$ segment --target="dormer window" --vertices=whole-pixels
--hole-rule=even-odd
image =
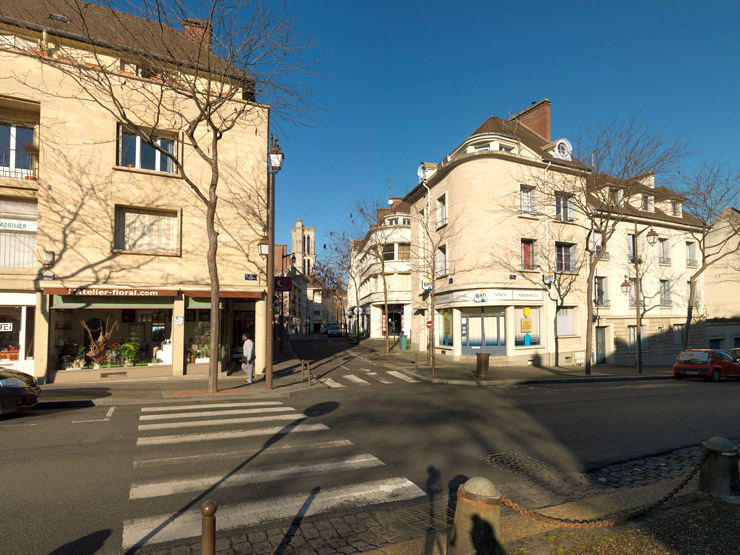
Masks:
[[[512,153],[513,151],[513,147],[507,145],[501,144],[499,144],[499,151],[508,153]]]
[[[480,152],[489,151],[490,149],[490,145],[491,144],[487,143],[486,144],[482,144],[474,145],[474,148],[473,146],[475,152]]]
[[[671,201],[671,215],[676,217],[680,217],[682,214],[682,203],[679,201]]]
[[[646,211],[652,212],[653,210],[653,198],[651,195],[643,194],[641,200],[641,210]]]
[[[610,199],[612,204],[617,205],[621,204],[623,197],[623,190],[618,188],[610,188]]]
[[[398,221],[400,220],[396,219],[398,218],[388,219],[388,225],[393,226],[394,226],[398,225]]]

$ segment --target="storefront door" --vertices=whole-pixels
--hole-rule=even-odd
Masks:
[[[606,327],[596,327],[596,360],[597,364],[606,363],[606,351],[605,344],[606,332]]]
[[[473,355],[477,353],[488,353],[494,355],[506,355],[505,342],[505,317],[502,308],[500,312],[491,309],[479,309],[475,312],[469,311],[462,311],[462,343],[461,354],[466,355]]]

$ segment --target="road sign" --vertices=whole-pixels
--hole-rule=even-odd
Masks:
[[[245,274],[245,280],[250,281],[257,281],[257,274]]]
[[[432,321],[430,320],[429,319],[426,323],[426,325],[427,329],[431,329],[432,325]]]

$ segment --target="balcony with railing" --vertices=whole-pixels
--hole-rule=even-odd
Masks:
[[[29,180],[37,180],[38,176],[38,154],[35,148],[24,148],[19,149],[0,148],[0,178],[24,179]]]
[[[668,256],[659,256],[659,264],[666,265],[670,265],[671,263],[671,258]]]
[[[594,301],[594,305],[597,307],[610,307],[610,303],[609,299],[601,297],[597,297]]]
[[[687,267],[697,267],[697,260],[692,258],[688,258],[686,264]]]
[[[594,253],[594,258],[598,257],[600,253],[602,254],[600,261],[605,261],[609,260],[609,252],[604,250],[603,254],[600,250],[596,250]]]

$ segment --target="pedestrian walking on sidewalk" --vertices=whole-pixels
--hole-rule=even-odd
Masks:
[[[241,359],[241,369],[246,373],[247,377],[246,383],[250,384],[253,382],[254,362],[254,343],[246,333],[242,335],[243,345],[243,355]]]

